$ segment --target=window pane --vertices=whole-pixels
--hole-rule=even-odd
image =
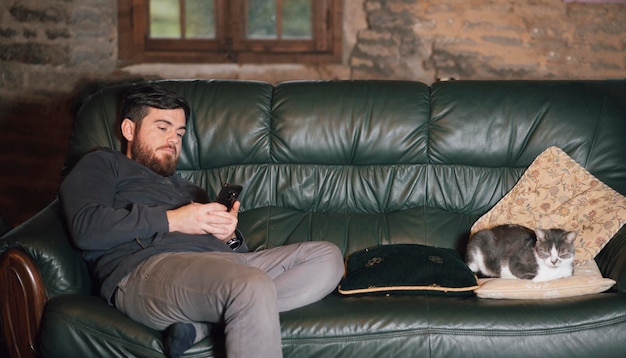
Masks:
[[[186,26],[186,38],[215,38],[214,7],[214,0],[185,0]]]
[[[283,23],[283,38],[300,39],[312,39],[312,13],[311,6],[312,8],[311,0],[283,0],[283,11],[282,15]]]
[[[276,26],[276,2],[273,0],[247,0],[247,22],[246,37],[252,39],[277,39]]]
[[[150,38],[181,38],[180,19],[180,9],[178,0],[150,0]]]

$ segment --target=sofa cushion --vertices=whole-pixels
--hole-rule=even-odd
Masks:
[[[381,245],[355,252],[348,257],[346,265],[346,274],[339,287],[339,292],[346,295],[355,294],[380,294],[401,293],[443,295],[471,295],[473,290],[478,287],[475,275],[461,259],[459,254],[452,249],[432,247],[418,244],[399,244],[395,245]]]
[[[548,148],[534,160],[511,191],[507,194],[472,226],[471,233],[503,224],[517,224],[532,228],[560,228],[570,231],[577,231],[575,263],[580,264],[593,259],[626,221],[626,198],[596,178],[559,148],[553,146]]]
[[[101,297],[78,294],[59,295],[48,301],[41,324],[38,340],[38,352],[41,357],[163,357],[162,333],[134,321],[108,304]],[[217,329],[212,329],[211,334],[195,344],[187,353],[193,356],[201,357],[216,357],[225,356],[223,329],[216,324]]]
[[[478,297],[485,298],[508,299],[548,299],[560,297],[570,297],[603,292],[609,289],[615,284],[614,280],[602,277],[598,267],[594,260],[591,260],[575,268],[573,276],[549,281],[539,282],[533,282],[532,280],[491,278],[478,279],[480,286],[475,292]]]
[[[331,294],[322,301],[280,314],[284,357],[523,357],[545,357],[549,356],[590,357],[599,355],[603,357],[619,357],[623,350],[623,326],[626,318],[623,314],[624,300],[619,294],[601,294],[550,300],[494,300],[471,297],[437,297],[422,295],[368,295],[350,296]]]

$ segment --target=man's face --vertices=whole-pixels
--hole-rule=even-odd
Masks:
[[[122,133],[128,141],[128,145],[127,156],[132,159],[161,175],[168,176],[174,174],[182,146],[182,138],[186,130],[185,121],[185,114],[183,109],[175,109],[167,110],[154,108],[150,108],[147,115],[138,126],[133,122],[126,118],[122,124]]]

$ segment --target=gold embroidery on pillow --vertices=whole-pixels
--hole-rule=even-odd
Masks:
[[[374,257],[367,262],[366,267],[372,267],[377,264],[381,263],[384,259],[380,257]]]
[[[432,255],[434,256],[429,256],[429,260],[435,263],[439,264],[443,264],[444,262],[443,258],[439,257],[440,256],[436,256]]]

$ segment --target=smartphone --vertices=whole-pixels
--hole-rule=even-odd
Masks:
[[[216,201],[217,202],[226,206],[228,212],[231,210],[233,205],[238,198],[242,190],[242,186],[234,184],[225,183],[218,194]]]

